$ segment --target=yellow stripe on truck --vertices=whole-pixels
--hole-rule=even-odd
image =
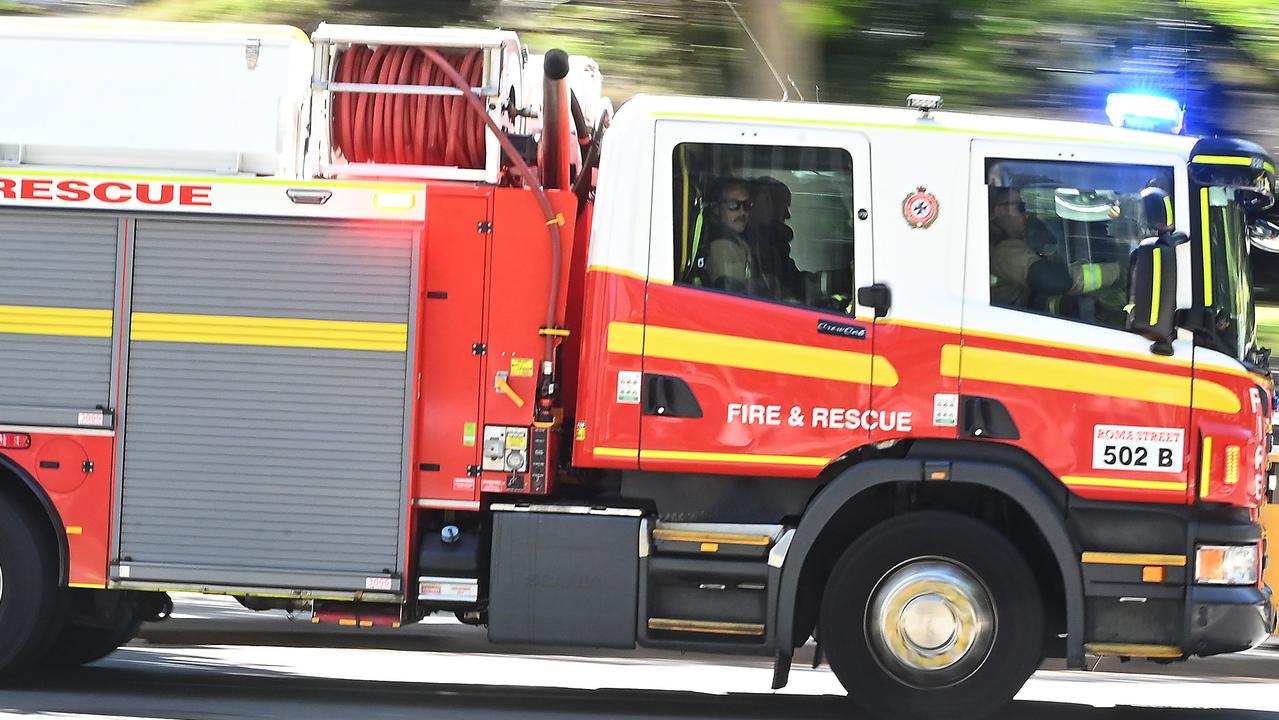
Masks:
[[[1081,562],[1089,564],[1145,565],[1171,567],[1186,567],[1187,559],[1185,555],[1141,553],[1100,552],[1091,551],[1081,553]]]
[[[1155,248],[1153,252],[1152,298],[1150,312],[1149,325],[1154,326],[1158,324],[1161,295],[1162,275],[1162,264],[1161,249]]]
[[[1213,283],[1211,246],[1210,237],[1211,233],[1210,212],[1211,208],[1210,203],[1209,189],[1204,187],[1201,191],[1201,244],[1203,283],[1203,300],[1205,307],[1213,307]]]
[[[0,306],[0,334],[42,335],[72,337],[111,338],[113,331],[113,311],[54,307],[14,306]]]
[[[1071,476],[1062,476],[1061,481],[1069,487],[1082,487],[1153,490],[1178,492],[1185,493],[1188,487],[1185,482],[1167,481],[1137,480],[1097,477]]]
[[[755,453],[738,453],[706,452],[650,449],[595,447],[592,454],[601,457],[652,460],[675,460],[718,463],[761,464],[818,467],[825,467],[831,462],[830,458],[809,456],[767,455]]]
[[[609,325],[607,347],[609,352],[650,357],[822,379],[895,388],[899,381],[898,372],[885,358],[865,353],[650,325],[612,321]]]
[[[640,449],[640,460],[679,460],[705,462],[719,462],[757,464],[792,465],[815,467],[824,467],[830,463],[830,459],[823,457],[755,454],[756,453],[722,453]]]
[[[1254,160],[1250,157],[1211,155],[1197,155],[1192,158],[1191,162],[1198,164],[1210,164],[1236,166],[1248,167],[1252,167]]]
[[[1204,436],[1202,440],[1201,449],[1200,490],[1200,498],[1207,498],[1210,492],[1211,469],[1212,455],[1212,444],[1213,440],[1211,436]]]
[[[130,340],[139,341],[237,345],[393,352],[405,352],[407,348],[407,324],[229,316],[215,316],[151,313],[135,313],[132,318]]]
[[[1226,387],[1207,380],[1196,380],[1192,399],[1191,379],[1162,373],[1030,354],[945,344],[942,349],[941,374],[946,377],[960,377],[961,357],[963,379],[1112,397],[1182,407],[1189,407],[1229,414],[1238,413],[1242,407],[1239,398]]]

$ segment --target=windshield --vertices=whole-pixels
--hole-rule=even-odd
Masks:
[[[1211,261],[1205,269],[1204,305],[1212,311],[1213,324],[1210,331],[1217,349],[1241,361],[1250,360],[1255,344],[1255,316],[1247,234],[1248,221],[1243,208],[1236,198],[1236,188],[1223,186],[1211,186],[1200,189],[1201,250]]]

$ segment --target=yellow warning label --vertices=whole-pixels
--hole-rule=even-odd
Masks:
[[[512,357],[510,364],[510,376],[515,377],[532,377],[534,374],[534,360],[531,358],[526,358]]]
[[[473,422],[468,422],[464,424],[464,431],[463,444],[467,447],[473,447],[476,443],[477,423]]]
[[[586,424],[583,422],[581,422],[576,425],[575,436],[576,441],[584,441],[586,438]]]

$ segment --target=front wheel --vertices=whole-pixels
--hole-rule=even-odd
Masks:
[[[868,531],[847,550],[832,570],[822,601],[819,630],[832,669],[857,704],[877,715],[977,717],[991,713],[1011,700],[1040,662],[1044,635],[1043,609],[1035,578],[1015,546],[990,527],[967,517],[945,512],[917,512],[888,520]]]

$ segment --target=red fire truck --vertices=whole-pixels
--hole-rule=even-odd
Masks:
[[[307,610],[316,622],[398,627],[439,611],[485,627],[492,642],[679,649],[772,657],[775,688],[785,684],[793,652],[812,638],[856,703],[885,714],[985,713],[1007,701],[1046,656],[1083,668],[1086,655],[1180,659],[1252,648],[1275,626],[1261,572],[1271,383],[1256,338],[1247,262],[1249,221],[1275,201],[1274,162],[1254,144],[1083,124],[939,112],[939,99],[914,96],[903,109],[707,98],[637,97],[611,118],[606,100],[589,92],[594,65],[548,52],[543,80],[512,33],[323,25],[311,38],[288,28],[6,20],[0,52],[50,60],[14,83],[0,127],[0,673],[47,671],[95,660],[127,641],[173,590],[233,595],[250,608]]]

